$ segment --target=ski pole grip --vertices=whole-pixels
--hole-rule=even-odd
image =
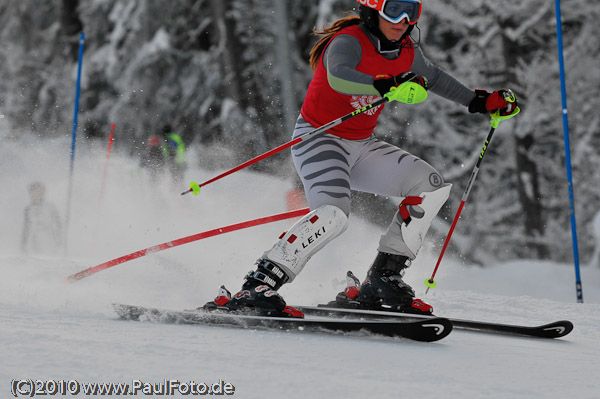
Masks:
[[[509,103],[508,107],[503,110],[500,109],[490,114],[491,118],[490,124],[494,129],[497,128],[502,121],[509,119],[515,116],[520,113],[520,109],[517,105],[517,100],[515,95],[513,91],[509,89],[503,91],[502,95],[503,99]]]

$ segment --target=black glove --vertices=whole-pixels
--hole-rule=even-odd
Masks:
[[[411,72],[407,72],[395,76],[388,74],[381,75],[377,75],[374,79],[373,86],[375,87],[382,97],[390,91],[392,87],[395,87],[407,81],[413,81],[421,85],[427,90],[427,78],[420,76],[418,76]]]
[[[484,90],[475,90],[476,97],[469,103],[469,112],[474,113],[479,113],[488,114],[501,109],[500,115],[507,115],[513,112],[513,111],[518,105],[516,98],[514,102],[510,103],[503,97],[508,90],[502,89],[491,93]]]

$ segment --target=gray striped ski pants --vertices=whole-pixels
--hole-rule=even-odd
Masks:
[[[442,176],[429,164],[417,157],[395,146],[372,137],[356,141],[344,139],[328,134],[302,142],[292,147],[292,155],[294,164],[302,181],[309,207],[314,210],[323,205],[334,205],[349,215],[351,200],[351,189],[385,196],[398,197],[417,196],[440,189],[444,184]],[[397,211],[389,227],[380,240],[378,250],[382,252],[404,255],[413,259],[417,254],[407,248],[402,236],[400,215]],[[309,123],[299,116],[294,133],[295,138],[314,129]]]

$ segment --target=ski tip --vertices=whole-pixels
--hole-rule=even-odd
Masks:
[[[559,338],[563,337],[567,335],[573,331],[574,327],[573,323],[567,320],[561,320],[542,326],[539,328],[542,333],[541,337],[550,338]]]
[[[443,318],[435,317],[422,320],[410,322],[413,324],[418,324],[421,330],[414,334],[406,335],[406,337],[417,341],[428,342],[434,342],[442,339],[448,336],[453,331],[453,324],[449,319]]]

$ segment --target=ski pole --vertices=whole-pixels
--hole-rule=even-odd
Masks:
[[[350,119],[382,104],[388,101],[387,98],[382,98],[360,109],[335,120],[328,123],[318,128],[299,136],[294,139],[253,158],[211,179],[199,184],[195,182],[190,182],[190,189],[182,193],[181,196],[192,192],[196,196],[199,192],[200,188],[229,175],[256,163],[310,138],[324,134],[328,130]]]
[[[83,32],[81,32],[79,42],[78,66],[74,110],[71,146],[70,153],[69,176],[67,199],[67,205],[65,218],[65,222],[63,248],[65,256],[67,252],[68,238],[68,233],[70,222],[71,205],[72,195],[75,154],[77,134],[78,121],[79,105],[81,85],[81,80],[83,57],[85,42],[85,36]]]
[[[575,212],[574,186],[572,174],[572,168],[570,144],[568,115],[567,98],[565,70],[563,43],[563,38],[561,16],[560,0],[555,0],[556,23],[560,81],[563,124],[563,132],[565,152],[565,159],[566,175],[568,183],[569,208],[574,266],[575,269],[576,295],[578,303],[583,303],[583,293],[580,269],[580,265]]]
[[[516,115],[520,112],[520,108],[516,107],[509,115],[500,115],[500,110],[491,115],[491,120],[490,122],[491,128],[486,139],[475,166],[473,170],[466,188],[463,194],[462,199],[447,236],[435,267],[430,278],[425,279],[426,293],[427,294],[430,288],[435,288],[436,284],[434,278],[436,274],[449,243],[454,230],[456,226],[471,190],[474,182],[479,172],[480,167],[486,152],[489,147],[493,135],[500,122]],[[513,92],[509,90],[507,90],[504,95],[504,99],[511,103],[515,102],[516,98]]]
[[[311,131],[253,158],[215,177],[202,183],[190,182],[190,189],[180,194],[183,195],[190,193],[198,195],[200,188],[238,171],[256,163],[282,151],[299,143],[324,134],[330,129],[344,122],[368,111],[390,101],[398,101],[409,104],[415,104],[424,101],[427,97],[427,93],[425,88],[413,80],[418,77],[411,73],[409,77],[401,75],[396,78],[407,79],[401,84],[393,89],[388,93],[378,100],[364,107],[339,118]]]
[[[259,218],[222,227],[181,238],[137,251],[86,269],[65,278],[64,282],[75,282],[83,279],[101,271],[132,260],[154,253],[199,240],[243,229],[273,222],[299,217],[306,214],[310,211],[309,207],[295,210],[282,213]]]

